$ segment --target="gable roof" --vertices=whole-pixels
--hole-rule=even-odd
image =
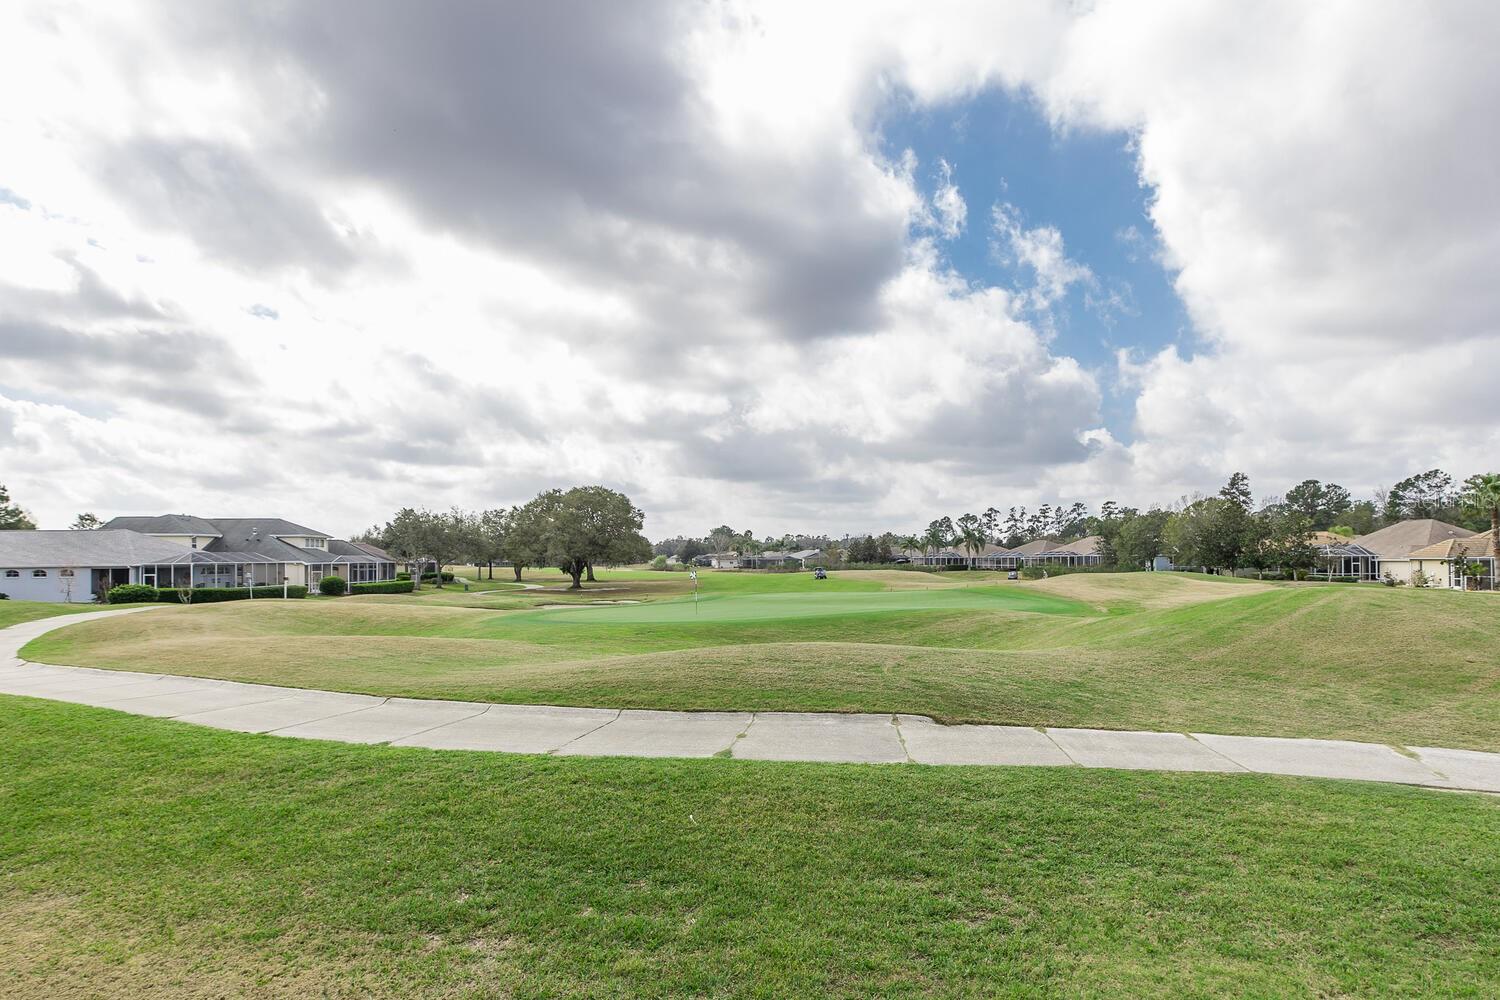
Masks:
[[[112,518],[102,528],[129,530],[145,534],[156,534],[218,536],[222,532],[209,520],[186,514],[166,514],[151,516],[125,516]]]
[[[194,551],[189,547],[131,530],[102,528],[95,530],[36,530],[0,532],[0,566],[10,568],[33,567],[122,567],[170,561]]]
[[[1475,533],[1464,528],[1434,519],[1413,519],[1399,522],[1353,540],[1354,543],[1374,553],[1382,559],[1398,560],[1407,558],[1415,551],[1450,539],[1470,537]]]
[[[1428,559],[1483,558],[1491,555],[1491,530],[1461,538],[1450,538],[1412,552],[1409,558],[1418,559]]]
[[[260,535],[305,536],[332,538],[328,534],[279,518],[210,518],[209,522],[227,537],[233,532],[240,532],[247,536],[253,533]]]
[[[366,561],[372,559],[379,561],[395,562],[396,560],[383,550],[373,545],[366,543],[335,539],[330,539],[328,543],[328,552],[336,556],[350,557],[353,561]]]

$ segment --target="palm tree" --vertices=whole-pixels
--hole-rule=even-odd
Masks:
[[[1459,502],[1466,511],[1482,515],[1487,514],[1490,520],[1490,552],[1492,560],[1492,575],[1500,570],[1500,473],[1480,473],[1470,477],[1465,482]]]

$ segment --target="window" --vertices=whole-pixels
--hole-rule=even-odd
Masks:
[[[10,569],[5,571],[5,576],[8,578],[18,578],[20,575],[19,571],[14,569]]]
[[[59,572],[61,577],[73,577],[75,572],[71,569],[63,569]]]
[[[46,570],[42,569],[34,569],[31,575],[35,578],[43,578],[48,575]]]

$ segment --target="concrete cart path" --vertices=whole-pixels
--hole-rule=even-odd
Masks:
[[[1248,772],[1403,783],[1446,789],[1500,793],[1500,753],[1421,747],[1408,748],[1335,740],[981,725],[945,726],[923,716],[784,712],[678,712],[477,703],[378,697],[178,676],[27,663],[18,658],[19,647],[44,632],[88,620],[151,609],[145,608],[64,615],[0,629],[0,693],[75,703],[244,732],[356,743],[467,750],[590,756],[727,757],[781,761],[963,765],[1069,766],[1177,771]]]

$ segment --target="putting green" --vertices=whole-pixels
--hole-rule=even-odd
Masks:
[[[972,610],[1025,612],[1058,615],[1097,615],[1097,610],[1081,602],[1015,586],[998,586],[927,590],[859,592],[855,591],[731,594],[712,594],[637,605],[585,606],[540,610],[510,617],[507,624],[519,621],[579,624],[677,624],[769,620],[893,612]]]

